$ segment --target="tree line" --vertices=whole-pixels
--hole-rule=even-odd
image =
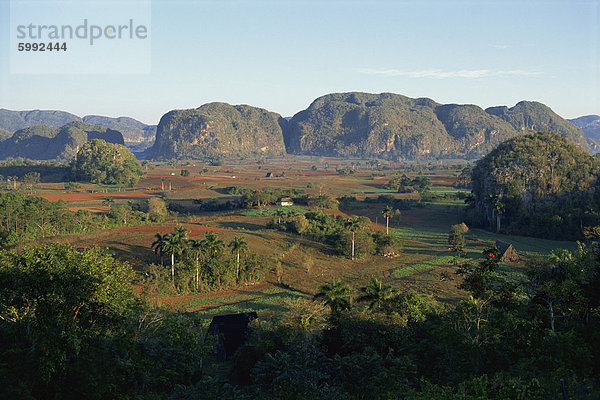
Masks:
[[[276,210],[276,217],[267,224],[267,228],[276,229],[297,234],[318,242],[327,244],[333,248],[340,254],[352,259],[361,258],[369,254],[388,255],[394,255],[398,253],[401,247],[398,237],[389,234],[389,218],[399,215],[399,211],[387,205],[381,212],[386,222],[386,232],[372,231],[369,228],[371,221],[368,217],[360,216],[346,218],[340,215],[333,215],[318,211],[311,211],[304,214],[293,212],[288,212],[283,208]]]
[[[113,197],[106,197],[102,203],[110,208],[107,212],[98,214],[85,210],[79,210],[74,213],[70,211],[65,201],[51,202],[41,197],[29,195],[15,191],[0,194],[0,246],[10,246],[21,242],[42,239],[62,234],[89,232],[101,229],[108,229],[125,225],[136,225],[154,221],[162,221],[167,213],[165,202],[158,198],[150,199],[146,202],[121,204],[115,206]]]

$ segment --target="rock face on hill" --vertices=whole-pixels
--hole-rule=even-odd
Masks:
[[[264,156],[276,156],[285,154],[282,127],[288,122],[278,114],[246,105],[232,105],[224,103],[208,103],[196,109],[178,110],[170,111],[161,118],[157,129],[156,140],[148,155],[152,159],[188,158],[186,159],[251,157]]]
[[[103,126],[121,132],[125,141],[125,145],[133,151],[142,151],[148,148],[153,144],[156,133],[156,125],[147,125],[130,117],[120,117],[116,118],[93,115],[89,115],[82,118],[76,115],[62,111],[50,110],[14,111],[4,109],[0,109],[0,141],[10,137],[13,132],[34,126],[43,125],[54,128],[59,128],[70,122],[78,121],[94,125]],[[3,133],[2,130],[9,132],[9,134]]]
[[[147,125],[135,119],[127,117],[123,117],[113,118],[93,115],[83,116],[83,121],[90,124],[102,126],[121,132],[123,136],[126,146],[133,151],[142,151],[152,146],[154,142],[156,134],[157,125]]]
[[[55,128],[42,125],[34,126],[17,131],[10,138],[3,141],[0,147],[0,159],[13,158],[25,158],[37,160],[66,159],[71,159],[83,144],[93,139],[102,139],[109,143],[124,144],[123,137],[120,132],[105,127],[88,124],[81,122],[71,122],[59,128]]]
[[[532,129],[553,131],[567,137],[584,148],[589,148],[581,130],[554,113],[551,109],[541,103],[521,102],[512,108],[497,107],[484,110],[474,105],[439,104],[427,98],[414,99],[391,93],[374,94],[362,93],[338,93],[326,95],[315,100],[307,109],[296,114],[290,121],[284,133],[288,153],[343,157],[378,157],[394,159],[408,158],[480,156],[486,154],[500,143],[512,137],[528,132]]]
[[[572,123],[577,126],[582,130],[585,137],[596,141],[600,141],[600,116],[596,115],[591,115],[587,116],[583,116],[578,118],[568,120]]]

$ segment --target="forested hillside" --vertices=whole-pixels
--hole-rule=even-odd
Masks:
[[[489,227],[497,231],[551,238],[581,239],[583,235],[583,227],[600,225],[600,210],[598,186],[598,174],[600,170],[600,161],[560,135],[552,133],[538,132],[514,138],[503,143],[476,164],[472,173],[473,197],[471,219],[477,225]]]

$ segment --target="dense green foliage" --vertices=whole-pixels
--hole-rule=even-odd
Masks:
[[[267,259],[250,252],[246,242],[242,237],[236,237],[227,244],[212,232],[207,232],[204,238],[199,240],[188,238],[188,230],[181,227],[176,227],[174,232],[163,235],[156,233],[152,248],[159,260],[160,267],[156,265],[152,269],[152,274],[144,283],[147,290],[153,292],[157,291],[170,292],[174,290],[179,293],[204,292],[223,289],[237,284],[258,282],[262,279],[269,266]],[[168,267],[165,266],[168,258]],[[227,253],[226,248],[231,249]]]
[[[133,273],[129,265],[118,262],[103,250],[94,247],[81,253],[67,246],[49,245],[20,252],[0,252],[0,398],[64,399],[69,398],[106,399],[132,399],[139,395],[164,398],[173,393],[174,385],[195,383],[201,378],[202,359],[207,355],[201,323],[177,316],[166,316],[160,312],[147,310],[134,296],[131,286]]]
[[[161,199],[151,199],[147,202],[115,205],[107,203],[111,208],[104,214],[95,214],[85,210],[80,210],[74,213],[68,210],[66,203],[61,201],[54,203],[40,197],[26,195],[17,191],[12,191],[7,193],[0,193],[0,246],[11,246],[22,242],[45,238],[62,234],[90,232],[100,229],[108,229],[125,225],[136,225],[164,218],[166,211],[164,203]]]
[[[87,181],[94,183],[111,184],[126,184],[132,186],[137,183],[142,174],[141,165],[132,153],[123,145],[108,143],[102,140],[95,139],[84,144],[78,152],[76,158],[72,163],[72,173],[76,180]]]
[[[473,105],[441,105],[425,98],[414,99],[391,93],[376,94],[354,93],[329,94],[317,99],[305,110],[297,113],[290,121],[284,133],[288,153],[346,157],[380,157],[394,159],[412,159],[438,157],[475,156],[486,154],[501,142],[534,129],[552,130],[565,136],[587,149],[587,143],[580,129],[563,119],[543,104],[531,102],[521,102],[512,108],[501,107],[485,110]]]
[[[369,217],[357,217],[345,218],[339,215],[333,215],[318,211],[311,211],[303,214],[293,213],[279,213],[272,221],[268,223],[267,227],[289,232],[307,237],[312,240],[332,246],[338,254],[351,258],[361,258],[369,254],[374,254],[390,256],[400,251],[400,244],[397,237],[384,234],[378,231],[374,232],[367,229],[370,222]]]
[[[224,103],[208,103],[196,109],[171,111],[163,116],[158,125],[155,144],[150,150],[149,157],[153,159],[205,159],[217,157],[245,157],[278,156],[286,153],[283,139],[282,126],[287,122],[280,115],[266,110],[245,105],[234,106]]]
[[[27,196],[18,192],[11,192],[0,195],[0,245],[11,245],[23,240],[31,240],[63,233],[70,233],[79,228],[74,215],[66,207],[65,203],[53,203],[41,197]]]
[[[600,162],[558,134],[540,132],[515,138],[503,143],[475,165],[472,174],[472,206],[469,214],[473,223],[480,226],[488,226],[503,232],[566,240],[582,237],[581,226],[594,226],[600,223],[596,193],[597,174],[600,170]]]
[[[68,165],[64,163],[48,161],[39,161],[24,159],[15,159],[13,160],[8,160],[0,164],[0,181],[9,177],[16,178],[16,180],[21,180],[27,174],[34,172],[39,173],[42,181],[62,181],[68,173]]]
[[[455,224],[451,226],[448,239],[448,243],[451,247],[450,246],[451,251],[456,252],[460,254],[464,253],[464,250],[466,245],[466,241],[464,236],[468,231],[468,226],[464,223],[459,224]]]

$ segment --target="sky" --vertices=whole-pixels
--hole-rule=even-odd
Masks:
[[[164,113],[172,109],[193,108],[212,101],[254,105],[289,117],[308,107],[314,99],[327,93],[357,91],[376,93],[391,92],[413,97],[428,97],[440,103],[475,104],[484,108],[499,105],[512,106],[523,99],[543,102],[566,119],[595,113],[600,116],[600,0],[530,1],[452,1],[345,1],[315,0],[231,1],[225,0],[203,1],[151,0],[126,2],[90,1],[89,20],[106,22],[118,14],[124,19],[137,18],[148,24],[149,32],[143,48],[132,50],[111,48],[116,41],[100,43],[92,49],[103,56],[95,59],[93,54],[71,52],[52,56],[68,59],[68,67],[58,70],[38,54],[29,53],[22,63],[15,63],[14,13],[25,0],[0,0],[0,107],[13,110],[54,109],[85,115],[129,116],[154,125]],[[37,10],[56,7],[56,19],[70,16],[69,2],[39,0]]]

